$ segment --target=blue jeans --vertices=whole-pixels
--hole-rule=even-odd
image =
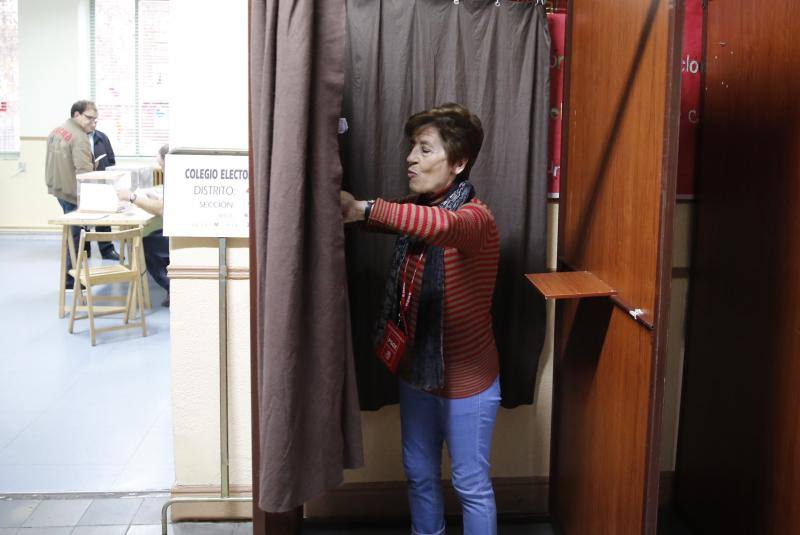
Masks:
[[[415,389],[400,380],[400,401],[403,462],[408,484],[408,492],[412,521],[412,534],[417,535],[443,535],[445,526],[441,482],[442,444],[446,441],[451,460],[452,482],[461,502],[463,515],[464,535],[493,535],[497,533],[495,499],[489,472],[489,460],[493,428],[500,401],[499,377],[483,392],[466,398],[448,399]]]
[[[147,270],[156,282],[169,293],[170,288],[169,279],[167,273],[167,267],[169,264],[169,238],[164,236],[162,229],[160,229],[143,238],[143,244],[146,266]]]
[[[78,249],[80,238],[81,227],[73,225],[70,228],[71,235],[76,255],[79,254]],[[64,214],[77,210],[77,205],[63,199],[57,198]],[[67,249],[66,256],[66,268],[67,274],[72,267],[71,257]],[[71,276],[67,275],[67,279],[69,280]]]

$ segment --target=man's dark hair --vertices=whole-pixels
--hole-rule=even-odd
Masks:
[[[406,136],[412,143],[415,136],[424,128],[430,126],[435,127],[442,139],[449,165],[453,165],[462,160],[466,160],[467,164],[462,172],[457,176],[456,181],[462,181],[468,179],[470,171],[480,151],[484,135],[480,119],[464,106],[456,103],[445,103],[436,107],[414,114],[407,120],[404,130]]]
[[[80,100],[72,104],[70,113],[70,117],[74,117],[76,112],[83,115],[87,108],[91,108],[97,110],[97,108],[94,102],[89,100]]]

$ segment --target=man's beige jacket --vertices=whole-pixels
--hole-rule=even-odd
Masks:
[[[83,129],[74,119],[70,118],[61,125],[53,130],[48,137],[45,176],[48,192],[58,198],[77,205],[77,174],[93,171],[94,164],[89,141],[86,133]]]

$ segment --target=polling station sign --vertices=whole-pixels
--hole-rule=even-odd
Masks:
[[[248,156],[239,155],[212,155],[168,154],[166,158],[164,182],[164,235],[176,237],[247,237],[249,233],[249,201],[248,196],[249,174]]]

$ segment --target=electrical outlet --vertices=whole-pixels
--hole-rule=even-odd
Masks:
[[[17,173],[21,173],[26,172],[27,167],[26,162],[18,161],[17,169]]]

